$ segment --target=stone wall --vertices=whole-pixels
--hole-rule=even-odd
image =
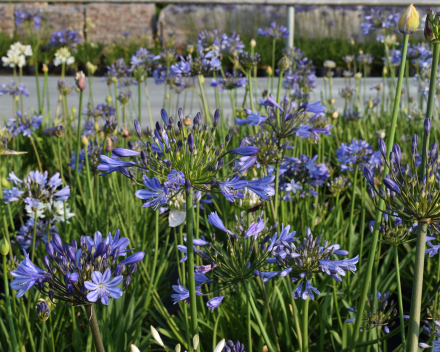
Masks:
[[[104,43],[110,43],[127,35],[132,36],[147,36],[150,40],[156,31],[156,8],[154,4],[86,4],[82,5],[66,4],[54,4],[40,3],[39,5],[44,9],[43,18],[43,28],[50,32],[67,28],[78,31],[82,38],[87,37],[88,41]],[[0,30],[5,31],[10,34],[15,30],[26,32],[28,28],[22,28],[22,26],[15,26],[14,19],[14,12],[16,8],[20,8],[21,5],[4,4],[0,4]]]

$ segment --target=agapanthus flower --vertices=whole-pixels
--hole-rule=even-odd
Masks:
[[[376,296],[378,300],[373,299],[373,295],[370,295],[369,300],[367,300],[366,310],[364,310],[362,317],[362,321],[364,322],[364,326],[360,328],[363,331],[369,331],[376,328],[382,328],[387,335],[390,331],[389,328],[395,324],[394,318],[398,317],[397,316],[397,310],[395,307],[395,303],[392,299],[390,303],[388,300],[390,295],[388,291],[384,294],[377,292]],[[357,312],[355,307],[346,308],[348,311],[353,313]],[[346,319],[346,323],[351,323],[355,321],[355,318]],[[378,307],[375,307],[375,303],[377,300]]]
[[[267,278],[266,282],[276,276],[287,276],[287,274],[293,274],[292,282],[300,282],[294,292],[294,298],[310,299],[314,300],[314,294],[319,295],[320,293],[310,282],[314,275],[321,272],[330,276],[339,283],[343,279],[338,275],[345,276],[348,271],[355,273],[359,257],[357,256],[351,259],[346,259],[338,260],[332,259],[333,255],[346,257],[349,253],[345,250],[341,250],[339,244],[329,245],[327,239],[320,247],[321,235],[314,239],[310,229],[307,227],[306,235],[298,245],[293,244],[296,239],[291,235],[287,236],[289,229],[287,226],[278,237],[276,233],[272,238],[267,251],[271,251],[274,257],[268,258],[267,262],[279,265],[284,269],[278,272],[260,273]]]
[[[291,183],[292,178],[295,182],[297,191],[300,184],[303,189],[299,197],[304,197],[309,193],[315,197],[319,194],[315,191],[317,187],[324,185],[326,180],[330,177],[327,165],[324,163],[317,164],[318,154],[311,158],[301,154],[299,158],[287,157],[285,159],[280,165],[284,172],[280,172],[280,185],[284,190],[286,184]],[[288,197],[283,200],[292,200]]]
[[[314,128],[309,124],[305,124],[308,114],[313,114],[312,119],[319,115],[324,114],[325,109],[319,102],[311,104],[305,102],[298,105],[296,101],[289,101],[286,95],[280,105],[270,96],[265,100],[261,99],[260,104],[266,107],[267,115],[268,118],[261,125],[267,130],[274,132],[275,136],[280,140],[294,136],[298,136],[302,138],[308,138],[319,139],[319,134],[323,134],[330,135],[330,130],[332,126],[328,125],[323,128]],[[279,118],[277,117],[277,113],[279,113]]]
[[[327,185],[330,192],[335,195],[340,194],[346,190],[352,185],[351,182],[348,182],[348,178],[346,177],[339,176],[328,182]]]
[[[103,148],[102,143],[99,143],[97,139],[94,141],[89,141],[86,149],[88,154],[88,160],[90,171],[94,172],[98,171],[98,166],[101,162],[100,156]],[[82,172],[85,165],[85,149],[81,149],[79,155],[78,172]],[[76,153],[72,151],[70,161],[68,165],[71,169],[75,169],[76,163]]]
[[[10,132],[14,137],[20,134],[24,136],[29,137],[33,134],[33,130],[35,130],[39,128],[42,122],[43,117],[41,115],[37,115],[34,111],[31,116],[26,113],[23,114],[19,111],[17,111],[14,118],[8,120],[7,126]]]
[[[238,59],[239,62],[242,67],[246,70],[250,70],[255,68],[261,60],[261,56],[257,53],[251,54],[253,53],[243,52],[239,54]]]
[[[142,47],[141,46],[132,56],[130,61],[131,67],[131,71],[134,75],[137,81],[141,81],[145,80],[146,76],[151,75],[153,68],[159,57],[153,54],[148,50]]]
[[[72,55],[70,51],[67,47],[62,47],[55,52],[55,57],[53,62],[55,66],[58,66],[63,64],[66,65],[70,65],[74,63],[76,59]]]
[[[32,246],[33,238],[34,227],[34,223],[35,223],[33,218],[28,218],[25,223],[25,225],[21,225],[19,230],[17,231],[16,242],[20,247],[21,250],[28,250],[28,248]],[[47,243],[48,235],[53,238],[53,234],[57,234],[57,229],[53,222],[54,221],[50,221],[38,220],[37,223],[35,245],[35,247],[38,248],[40,242]]]
[[[276,22],[272,22],[266,29],[263,29],[259,28],[257,33],[261,36],[268,37],[275,39],[282,39],[287,37],[289,33],[286,27],[284,26],[277,26]]]
[[[197,48],[199,52],[213,52],[218,57],[222,51],[226,49],[228,44],[227,42],[228,38],[225,33],[221,33],[217,28],[213,30],[203,30],[199,33],[197,43]]]
[[[57,88],[61,95],[65,96],[69,95],[74,89],[76,87],[72,84],[67,83],[65,80],[61,79],[57,81]]]
[[[342,143],[340,147],[336,151],[337,160],[341,165],[341,171],[343,172],[347,170],[353,171],[353,165],[355,165],[368,162],[370,157],[373,153],[372,147],[366,141],[362,140],[352,140],[350,144]]]
[[[52,240],[45,245],[47,254],[43,258],[43,262],[48,271],[41,270],[31,263],[27,254],[25,260],[19,264],[17,270],[10,272],[16,279],[12,281],[11,288],[18,291],[17,298],[21,296],[34,285],[43,295],[48,296],[52,303],[64,302],[63,305],[77,306],[90,305],[100,299],[102,304],[108,304],[110,298],[119,299],[131,281],[131,277],[137,269],[137,264],[145,257],[143,252],[135,253],[119,262],[117,262],[122,249],[113,241],[104,241],[88,246],[86,237],[81,236],[79,246],[75,239],[70,243],[63,244],[59,236],[55,233]],[[123,282],[124,289],[116,287]]]
[[[228,229],[220,218],[217,213],[211,213],[208,218],[208,223],[223,233],[218,236],[212,233],[212,242],[208,242],[204,237],[194,240],[194,251],[202,260],[205,265],[197,266],[195,274],[204,274],[207,280],[198,287],[201,295],[208,295],[215,292],[215,297],[211,298],[207,303],[208,307],[213,310],[221,304],[225,297],[230,295],[240,284],[251,279],[258,274],[269,255],[269,249],[265,248],[268,240],[267,233],[274,228],[265,226],[262,215],[255,217],[249,226],[245,225],[243,213],[240,218],[236,217],[236,225],[234,233]],[[203,292],[202,287],[206,282],[214,286],[213,291]],[[187,290],[181,287],[182,293],[178,300],[187,299]],[[218,242],[217,237],[225,238],[223,232],[227,235],[226,242]],[[186,246],[179,245],[178,248],[181,252],[186,253]],[[179,292],[174,286],[175,292]],[[200,249],[196,248],[197,245]]]
[[[132,79],[129,76],[132,71],[130,67],[126,64],[124,58],[118,58],[112,66],[107,66],[107,71],[103,79],[107,82],[107,85],[111,85],[118,82],[118,87],[125,86],[129,85],[129,81]]]
[[[263,131],[254,136],[248,137],[246,140],[246,144],[254,146],[258,148],[258,151],[256,155],[257,159],[256,166],[258,168],[262,165],[274,165],[278,162],[282,160],[284,151],[287,149],[291,149],[288,142],[281,144],[277,138],[274,132]]]
[[[59,173],[54,174],[49,180],[48,177],[48,172],[41,173],[37,170],[35,171],[30,171],[28,176],[22,180],[17,177],[13,172],[10,173],[8,179],[14,183],[13,190],[3,189],[3,197],[6,203],[22,200],[27,204],[33,203],[35,201],[43,203],[47,203],[53,199],[62,201],[68,199],[70,194],[70,189],[68,185],[59,190],[58,187],[63,185]]]
[[[402,222],[401,218],[388,216],[387,214],[383,214],[383,222],[379,226],[379,232],[381,235],[381,241],[385,243],[393,246],[397,246],[404,243],[415,241],[415,238],[411,238],[409,237],[417,231],[417,224],[411,225],[413,226],[408,226]],[[369,228],[372,233],[375,224],[375,220],[371,220],[369,224]],[[434,239],[430,237],[427,241]],[[430,253],[428,249],[425,253]]]
[[[242,87],[246,85],[248,81],[246,77],[244,77],[240,74],[241,75],[237,75],[234,71],[234,74],[226,73],[225,77],[221,77],[221,76],[217,79],[212,79],[211,84],[212,87],[215,87],[219,89],[219,91],[230,90],[237,88]]]
[[[200,55],[194,58],[190,55],[185,58],[181,56],[179,62],[175,64],[170,66],[170,73],[175,76],[180,76],[191,77],[201,75],[206,75],[210,72],[220,70],[221,62],[212,51],[205,53],[200,53]]]
[[[81,43],[81,39],[78,32],[74,30],[67,29],[63,29],[63,30],[56,31],[51,34],[50,37],[49,45],[56,47],[69,47],[74,48],[76,45]]]
[[[367,167],[363,168],[364,175],[369,185],[368,193],[373,200],[374,204],[377,206],[376,195],[384,200],[386,207],[385,209],[379,209],[384,213],[399,217],[404,221],[415,223],[421,220],[427,221],[438,232],[440,228],[437,224],[440,219],[440,212],[438,209],[438,201],[440,193],[437,189],[437,183],[436,181],[440,160],[438,156],[438,145],[435,141],[428,151],[426,157],[426,175],[420,180],[420,171],[416,163],[418,136],[414,134],[411,144],[411,159],[410,164],[401,165],[402,159],[401,147],[395,143],[388,159],[386,156],[386,148],[383,140],[379,138],[379,148],[381,153],[390,172],[383,180],[386,189],[377,189],[372,171]],[[429,133],[430,129],[430,120],[425,118],[425,132]]]
[[[23,4],[14,11],[15,24],[18,25],[28,23],[36,30],[41,28],[42,22],[42,14],[44,11],[43,9],[37,6],[28,4]]]
[[[224,147],[230,143],[232,135],[228,134],[225,139],[225,145],[221,145],[220,149],[215,148],[213,134],[218,126],[220,117],[218,109],[214,115],[214,126],[211,131],[208,124],[202,125],[201,115],[197,114],[194,119],[192,128],[186,128],[184,124],[184,115],[181,108],[178,112],[179,120],[177,124],[179,133],[175,129],[173,120],[163,108],[161,113],[164,124],[157,123],[150,142],[143,142],[139,122],[135,120],[135,128],[145,149],[140,151],[135,150],[135,145],[130,141],[128,145],[130,149],[117,148],[113,151],[114,157],[101,156],[102,164],[98,166],[99,170],[110,172],[119,171],[140,185],[144,184],[146,188],[136,192],[138,197],[147,201],[143,206],[156,208],[165,205],[168,201],[185,191],[186,187],[205,193],[222,193],[231,202],[242,197],[240,190],[248,186],[248,181],[244,180],[241,175],[253,164],[249,162],[237,166],[240,156],[250,157],[258,153],[258,148],[245,145],[245,139],[241,142],[239,148],[228,150]],[[135,167],[145,170],[146,174],[142,181],[136,180],[135,173],[125,168]],[[218,173],[224,165],[226,156],[230,156],[232,169],[224,174]],[[119,157],[133,157],[138,158],[136,163],[121,161]],[[168,196],[171,190],[173,195]]]
[[[36,311],[38,318],[42,321],[46,321],[50,316],[50,308],[46,301],[42,299],[39,299],[37,304],[36,307]]]
[[[26,86],[22,83],[21,82],[18,86],[13,80],[9,85],[3,84],[1,84],[0,89],[0,96],[5,95],[9,95],[13,97],[20,96],[24,96],[28,97],[29,96],[29,92]]]

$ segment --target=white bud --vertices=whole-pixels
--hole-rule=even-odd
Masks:
[[[150,326],[150,329],[152,333],[153,337],[157,343],[163,347],[164,347],[164,344],[160,336],[160,335],[156,329],[152,326]]]
[[[179,344],[178,343],[175,347],[175,352],[181,352],[181,345]]]
[[[199,336],[197,333],[193,338],[193,349],[196,350],[197,350],[197,349],[199,342]]]
[[[130,346],[131,348],[131,352],[140,352],[140,351],[135,345],[131,344]]]
[[[217,345],[214,351],[215,352],[221,352],[223,349],[225,345],[225,339],[222,339]]]

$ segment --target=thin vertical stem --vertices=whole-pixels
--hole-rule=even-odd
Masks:
[[[75,176],[74,183],[74,189],[72,194],[76,195],[76,189],[78,182],[78,174],[79,162],[79,158],[81,139],[81,126],[82,108],[83,94],[83,90],[80,90],[79,101],[78,119],[77,130],[76,153],[75,167],[74,178]],[[85,148],[85,153],[87,153],[87,148]]]
[[[144,309],[148,309],[147,308],[150,301],[151,293],[152,289],[153,289],[157,263],[159,242],[159,210],[154,210],[155,216],[155,248],[153,260],[152,272],[150,281],[150,285],[148,287],[147,296],[144,305]]]
[[[408,327],[408,333],[407,352],[418,352],[418,340],[420,328],[421,303],[422,299],[423,278],[424,262],[427,232],[428,228],[428,222],[420,222],[417,227],[417,237],[415,259],[414,274],[411,301],[410,317]]]
[[[42,327],[40,343],[39,351],[42,352],[44,352],[44,347],[45,333],[46,327],[46,323],[45,321],[41,323],[44,325]]]
[[[247,327],[248,341],[248,345],[247,350],[250,352],[252,352],[252,339],[251,320],[251,305],[249,299],[247,301]]]
[[[36,250],[35,246],[36,240],[37,224],[38,220],[37,213],[38,215],[37,209],[35,209],[34,222],[33,234],[32,241],[32,247],[31,262],[34,262],[34,259]]]
[[[9,294],[9,285],[7,277],[7,266],[6,257],[7,256],[3,255],[3,272],[4,286],[6,301],[6,308],[7,316],[9,324],[10,332],[10,338],[13,349],[13,351],[19,351],[17,341],[13,319]]]
[[[400,322],[401,333],[402,343],[402,350],[405,350],[405,328],[403,314],[403,309],[402,294],[400,278],[400,267],[398,255],[398,247],[394,245],[394,257],[396,274],[398,299],[399,314]]]
[[[142,116],[141,112],[142,108],[142,84],[141,80],[139,80],[138,85],[138,119],[141,126],[142,126]],[[124,123],[125,125],[125,120]]]
[[[193,241],[194,237],[193,233],[194,229],[193,224],[193,199],[192,190],[190,189],[186,196],[186,222],[187,244],[187,251],[188,273],[188,286],[190,298],[190,305],[191,323],[193,336],[198,334],[198,327],[197,306],[195,286],[194,263]],[[200,343],[199,345],[196,351],[200,351]]]
[[[375,223],[372,236],[367,263],[367,269],[364,277],[363,278],[363,283],[354,327],[350,345],[350,352],[354,351],[359,334],[359,330],[366,301],[371,278],[378,240],[379,230],[379,225],[381,220],[382,214],[381,210],[376,210]],[[394,143],[395,132],[399,110],[402,84],[405,68],[409,35],[404,35],[404,41],[402,49],[402,53],[397,86],[395,98],[390,131],[387,148],[387,156],[388,156]],[[383,210],[384,202],[381,198],[378,203],[378,208]],[[384,175],[385,178],[389,170],[385,164],[383,176]]]
[[[202,75],[198,75],[197,77],[198,79],[199,87],[203,104],[205,116],[205,121],[206,121],[210,124],[211,124],[211,120],[208,105],[207,107],[207,103],[203,86],[203,82],[204,78]]]
[[[43,172],[42,165],[40,160],[38,151],[34,141],[32,137],[33,136],[29,136],[31,143],[35,152],[35,153],[39,167],[39,169],[41,173]]]
[[[95,346],[97,352],[105,352],[101,336],[97,319],[95,310],[93,305],[88,305],[87,307],[86,305],[87,314],[90,325],[91,330]]]
[[[302,352],[308,352],[308,322],[309,316],[308,312],[309,306],[309,299],[305,299],[303,303],[302,322],[302,335],[303,347]]]

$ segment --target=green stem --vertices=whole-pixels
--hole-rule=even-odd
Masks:
[[[43,171],[42,166],[39,155],[38,151],[33,138],[34,137],[30,136],[31,143],[35,152],[35,153],[39,167],[40,172],[42,173]]]
[[[278,217],[278,213],[279,195],[279,180],[280,166],[278,161],[276,164],[275,187],[275,192],[274,211],[274,223],[277,221]],[[278,227],[279,228],[280,228],[279,224]]]
[[[363,278],[363,283],[354,327],[349,350],[354,351],[359,334],[359,328],[362,320],[362,316],[367,298],[368,291],[371,279],[372,272],[376,251],[378,240],[379,230],[379,226],[382,216],[382,211],[376,210],[375,223],[372,236],[367,263],[367,269],[364,277]],[[399,110],[402,84],[405,68],[409,35],[404,35],[404,41],[402,49],[401,63],[399,73],[393,111],[390,131],[387,148],[387,155],[389,155],[393,145]],[[383,210],[384,202],[381,198],[378,203],[378,208]],[[389,170],[387,166],[385,165],[383,174],[385,178]]]
[[[275,65],[275,61],[276,43],[276,39],[273,39],[272,48],[272,66],[271,83],[271,92],[273,92],[274,87],[274,83]]]
[[[91,330],[95,346],[97,352],[105,352],[101,336],[97,319],[95,310],[93,305],[86,306],[88,320],[89,320]]]
[[[418,340],[420,329],[421,301],[422,301],[423,276],[426,239],[428,227],[428,222],[423,222],[418,224],[417,231],[417,236],[414,271],[413,286],[411,300],[410,318],[408,324],[409,327],[408,334],[407,352],[418,352]]]
[[[155,248],[153,260],[153,264],[151,277],[150,284],[148,287],[147,296],[144,305],[144,309],[145,311],[148,307],[149,303],[150,303],[151,291],[153,289],[156,271],[158,255],[159,249],[158,250],[159,244],[159,212],[157,209],[155,212],[154,210],[155,216]]]
[[[118,98],[118,91],[117,84],[115,81],[114,85],[115,99],[115,105],[116,115],[118,123],[119,124],[121,123],[120,119],[119,108],[119,102],[117,98]]]
[[[84,152],[86,168],[87,180],[89,191],[90,200],[92,209],[95,226],[96,228],[96,216],[94,200],[93,193],[93,188],[91,182],[90,172],[88,156],[87,148],[85,148],[85,152]]]
[[[308,352],[308,322],[309,316],[308,312],[309,306],[309,299],[305,299],[303,303],[302,322],[302,335],[303,347],[302,352]]]
[[[44,341],[46,326],[46,322],[42,322],[43,326],[42,327],[40,343],[39,351],[42,352],[44,352]]]
[[[19,351],[16,337],[14,324],[13,321],[13,315],[12,313],[10,300],[9,293],[9,286],[7,276],[7,266],[6,257],[7,256],[3,255],[3,270],[4,288],[6,300],[6,310],[9,324],[10,332],[10,338],[13,349],[13,351]]]
[[[400,268],[398,254],[398,247],[394,245],[394,253],[395,267],[396,273],[398,300],[399,313],[400,323],[401,332],[402,344],[402,349],[404,352],[405,348],[405,327],[403,315],[404,315],[402,299],[402,294],[400,276]]]
[[[150,124],[151,129],[154,129],[153,121],[152,117],[151,108],[149,97],[148,87],[147,86],[147,81],[145,84],[145,92],[147,100],[147,107],[149,116]]]
[[[271,342],[268,337],[266,330],[260,318],[259,313],[259,312],[256,307],[249,289],[249,283],[245,282],[247,298],[251,305],[254,315],[257,320],[258,325],[268,348],[268,351],[271,352],[275,351],[275,350],[272,346]]]
[[[138,119],[141,126],[142,126],[142,116],[141,112],[142,106],[142,84],[141,80],[139,80],[138,85]],[[124,123],[125,125],[125,120]]]
[[[198,79],[199,87],[203,104],[205,116],[205,121],[207,121],[210,125],[211,123],[211,121],[209,111],[207,104],[207,102],[204,91],[203,86],[203,82],[201,81],[205,78],[201,75],[198,75],[197,77]]]
[[[81,141],[81,126],[82,108],[83,94],[83,90],[80,90],[79,101],[78,119],[77,130],[76,152],[75,170],[74,177],[75,175],[74,189],[72,194],[74,194],[75,196],[76,187],[78,183],[78,175],[79,161],[79,157]],[[87,153],[87,148],[85,148],[85,153]]]
[[[352,251],[351,250],[352,238],[353,240],[355,226],[353,218],[354,218],[354,210],[356,198],[356,192],[357,180],[359,164],[356,164],[355,167],[354,173],[353,188],[352,193],[351,206],[349,220],[349,224],[350,230],[349,232],[347,248],[348,252]],[[351,303],[350,288],[351,287],[350,282],[350,275],[348,275],[347,278],[347,294],[349,302],[350,305]]]
[[[32,244],[32,248],[31,261],[33,264],[36,250],[35,246],[36,240],[36,236],[37,224],[38,220],[37,215],[38,214],[36,209],[35,208],[34,223],[33,233]]]
[[[190,305],[191,323],[193,336],[198,334],[198,327],[197,306],[195,286],[194,263],[193,240],[193,229],[194,231],[193,222],[193,199],[192,190],[191,188],[186,197],[186,221],[187,243],[187,251],[188,273],[188,286],[190,298]],[[200,351],[200,343],[199,345],[196,351]]]
[[[251,305],[249,299],[247,301],[247,326],[248,342],[248,346],[247,348],[249,352],[252,352],[252,339],[251,320]]]
[[[251,69],[249,69],[248,72],[248,76],[249,92],[251,108],[252,111],[255,112],[253,97],[252,79]]]

